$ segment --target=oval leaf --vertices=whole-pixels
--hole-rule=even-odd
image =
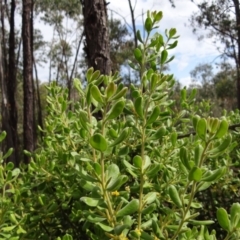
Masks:
[[[100,134],[98,133],[96,134],[94,134],[90,139],[90,145],[95,149],[102,152],[106,151],[106,150],[108,146],[106,139]]]

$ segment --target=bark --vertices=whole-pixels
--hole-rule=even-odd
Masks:
[[[0,38],[0,77],[1,85],[2,103],[2,129],[6,131],[8,134],[6,140],[6,144],[7,145],[3,144],[3,149],[2,149],[5,153],[6,149],[5,147],[13,145],[11,132],[12,133],[10,124],[8,120],[9,120],[9,111],[7,95],[6,82],[6,68],[4,68],[4,56],[2,50],[3,49],[4,49],[3,39],[3,35],[4,31],[1,31]],[[2,9],[2,4],[0,3],[1,11]],[[2,25],[2,28],[4,28],[4,25]]]
[[[33,96],[33,100],[32,98],[33,104],[33,134],[34,148],[36,147],[37,143],[37,126],[35,110],[36,110],[36,100],[35,87],[33,75],[33,71],[34,55],[33,57],[34,49],[34,18],[33,14],[34,6],[34,0],[31,0],[31,10],[30,17],[31,21],[30,25],[31,33],[30,37],[31,41],[31,48],[32,66],[32,78]]]
[[[5,15],[5,11],[6,5],[3,6],[2,3],[2,1],[0,1],[1,3],[0,2],[1,6],[0,4],[1,10],[1,26],[2,26],[1,30],[2,34],[1,38],[2,48],[2,57],[1,61],[4,63],[2,63],[3,71],[4,76],[3,76],[5,80],[4,80],[6,83],[6,80],[8,77],[7,64],[8,66],[7,61],[8,63],[7,58],[7,52],[6,48],[7,50],[5,39],[6,39],[5,34],[5,20],[4,22]]]
[[[236,22],[237,30],[237,40],[238,38],[237,45],[237,54],[236,61],[237,75],[236,85],[237,91],[237,106],[240,111],[240,62],[239,64],[240,58],[240,13],[239,0],[233,0],[234,5],[235,9]]]
[[[98,70],[103,74],[108,75],[111,71],[110,49],[109,38],[109,33],[107,23],[107,13],[106,2],[103,0],[82,0],[84,20],[85,42],[85,50],[87,57],[88,67],[92,67],[96,70]]]
[[[6,49],[4,23],[4,12],[3,7],[1,1],[1,9],[2,17],[1,15],[2,28],[1,45],[3,48],[3,56],[2,53],[2,47],[0,55],[1,64],[1,70],[0,70],[2,90],[2,130],[6,131],[7,134],[6,139],[3,145],[3,152],[7,151],[9,148],[13,148],[15,152],[5,160],[8,162],[10,161],[14,163],[15,167],[19,165],[19,160],[18,151],[19,153],[18,145],[19,147],[17,128],[17,108],[15,99],[16,85],[16,80],[15,45],[15,21],[14,17],[15,11],[15,0],[11,0],[11,6],[9,19],[10,27],[9,35],[8,54]],[[4,67],[2,66],[4,61]]]
[[[8,148],[12,147],[14,148],[14,152],[10,158],[8,159],[12,161],[17,165],[19,164],[18,159],[19,161],[19,145],[17,127],[18,118],[17,113],[17,106],[15,97],[16,93],[17,80],[16,75],[16,70],[15,49],[15,17],[14,19],[15,13],[15,0],[11,1],[10,21],[10,25],[9,46],[9,57],[8,72],[7,89],[8,99],[9,109],[10,107],[9,116],[9,122],[11,127],[12,145],[13,146],[8,146]]]
[[[31,16],[32,0],[23,0],[22,19],[22,28],[23,50],[23,81],[24,103],[24,125],[23,123],[24,131],[24,149],[30,152],[34,152],[34,120],[33,91],[32,59],[32,55],[31,24]],[[25,155],[24,158],[25,163],[30,163],[30,158]]]

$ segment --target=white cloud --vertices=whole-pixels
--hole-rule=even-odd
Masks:
[[[192,14],[198,10],[197,6],[189,0],[175,0],[176,8],[172,8],[169,0],[137,0],[135,11],[136,21],[137,25],[142,25],[142,13],[148,10],[152,10],[163,11],[163,18],[160,24],[159,30],[162,34],[165,29],[176,28],[178,33],[180,36],[178,46],[168,54],[175,55],[175,59],[173,61],[170,65],[171,70],[173,70],[177,78],[182,79],[188,83],[190,78],[189,71],[193,69],[196,65],[202,62],[210,62],[214,60],[219,54],[216,48],[211,39],[205,39],[201,41],[197,41],[197,36],[193,34],[192,29],[190,26],[189,19]],[[128,0],[120,1],[110,0],[109,8],[115,10],[124,17],[125,17],[128,23],[131,24],[131,17],[128,2]],[[134,5],[135,1],[132,0],[132,4]]]
[[[192,85],[192,82],[190,76],[186,76],[188,77],[183,77],[179,79],[180,84],[181,82],[182,87],[186,86],[187,88],[191,83]]]
[[[152,10],[163,11],[163,18],[160,24],[159,31],[163,34],[165,29],[176,28],[178,33],[180,36],[178,46],[169,52],[170,55],[175,55],[175,58],[170,65],[171,72],[175,74],[175,77],[183,82],[189,83],[190,79],[189,72],[198,64],[204,62],[212,62],[219,54],[211,39],[205,39],[202,41],[198,41],[196,36],[192,33],[192,29],[188,26],[190,17],[197,9],[196,5],[189,0],[175,0],[176,8],[172,8],[169,0],[132,0],[133,7],[136,1],[135,10],[136,24],[141,28],[143,21],[142,13],[146,14],[147,10]],[[109,11],[109,18],[113,13],[113,16],[123,20],[121,17],[114,12],[118,13],[126,19],[127,23],[131,26],[131,16],[128,3],[128,0],[109,0],[110,4],[108,5]],[[51,27],[42,23],[41,21],[37,20],[37,28],[41,29],[46,41],[51,41],[53,31]],[[39,74],[40,79],[44,80],[48,79],[48,69],[49,65],[47,65],[40,69]],[[111,14],[110,10],[115,10]]]

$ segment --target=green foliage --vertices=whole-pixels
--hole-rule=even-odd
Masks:
[[[43,142],[35,153],[25,153],[33,157],[27,169],[14,169],[11,164],[1,165],[1,188],[4,189],[1,199],[2,204],[0,234],[5,234],[2,239],[92,239],[96,240],[115,239],[123,240],[132,239],[154,240],[159,239],[217,239],[214,231],[208,231],[209,225],[213,224],[216,217],[220,225],[226,232],[226,239],[239,239],[239,203],[233,204],[229,213],[220,207],[213,219],[197,219],[203,209],[195,194],[205,191],[218,181],[226,179],[231,163],[230,153],[237,145],[229,131],[229,123],[238,119],[235,113],[228,117],[215,118],[196,115],[197,107],[194,103],[195,89],[190,94],[183,88],[180,98],[180,111],[176,111],[175,103],[171,98],[174,81],[172,75],[163,75],[163,66],[173,59],[168,52],[176,45],[176,29],[169,29],[163,37],[160,33],[151,34],[163,16],[161,12],[148,13],[145,28],[147,34],[146,39],[138,36],[142,43],[133,54],[139,64],[132,66],[141,73],[141,82],[139,86],[132,85],[128,88],[121,84],[117,75],[104,76],[90,67],[86,74],[87,83],[83,86],[79,80],[75,79],[74,86],[79,95],[79,102],[69,103],[67,90],[54,83],[47,87],[48,93],[46,100],[48,104],[48,114],[45,120],[45,125]],[[94,116],[99,110],[102,116],[102,120],[97,120]],[[71,103],[74,110],[67,108]],[[189,132],[196,133],[185,136]]]

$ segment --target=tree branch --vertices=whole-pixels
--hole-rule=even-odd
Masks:
[[[188,137],[191,135],[196,135],[196,132],[194,131],[192,132],[180,135],[179,134],[177,138],[180,139]],[[237,128],[240,127],[240,123],[235,124],[231,125],[230,125],[228,129],[232,131],[237,131]]]

